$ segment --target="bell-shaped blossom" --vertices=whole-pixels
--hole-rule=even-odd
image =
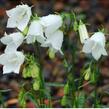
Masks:
[[[21,65],[23,64],[25,56],[24,56],[22,52],[14,51],[16,52],[11,52],[5,53],[1,55],[0,56],[0,64],[4,65],[3,66],[3,72],[4,74],[14,72],[15,73],[19,73]]]
[[[50,14],[50,15],[42,17],[40,20],[41,23],[44,27],[45,35],[47,35],[51,34],[57,30],[61,27],[63,22],[61,16],[59,15],[54,15]]]
[[[11,52],[16,51],[16,50],[22,43],[24,39],[24,36],[19,32],[15,32],[17,33],[14,33],[7,35],[5,32],[5,36],[1,38],[1,42],[6,45],[7,45],[5,51],[6,52]]]
[[[14,8],[7,11],[6,12],[9,18],[7,23],[7,27],[10,28],[16,28],[16,26],[19,30],[23,31],[25,29],[29,22],[30,18],[32,14],[31,11],[31,7],[30,7],[27,5],[19,5]]]
[[[104,34],[101,32],[97,32],[93,35],[91,36],[93,37],[91,37],[85,41],[83,48],[83,50],[82,51],[86,53],[91,53],[94,58],[94,59],[98,60],[101,56],[102,55],[106,56],[107,54],[105,47],[105,43],[106,41]]]
[[[60,53],[62,53],[61,48],[63,40],[63,32],[59,30],[58,30],[52,34],[48,35],[46,38],[45,42],[43,42],[41,46],[44,47],[49,47],[49,48],[54,50],[55,52],[60,51]]]
[[[79,30],[80,40],[82,44],[86,41],[85,40],[89,38],[88,33],[86,27],[86,25],[81,22],[79,25],[78,30]]]
[[[27,34],[26,40],[28,44],[33,43],[37,40],[38,42],[43,43],[45,39],[43,32],[43,28],[42,25],[41,25],[39,20],[35,20],[37,21],[32,21]]]

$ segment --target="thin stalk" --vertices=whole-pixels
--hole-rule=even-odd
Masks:
[[[71,70],[69,72],[68,78],[68,82],[70,87],[70,91],[69,96],[72,97],[71,102],[72,107],[76,107],[76,99],[75,92],[76,94],[75,80],[75,67],[74,63],[75,65],[75,60],[74,60],[76,56],[75,52],[76,54],[75,47],[74,46],[70,48],[72,48],[72,64],[71,62],[72,65]]]
[[[3,108],[5,108],[4,100],[3,99],[2,93],[0,91],[0,99],[2,107]]]
[[[94,107],[98,108],[97,107],[98,103],[97,105],[98,98],[97,100],[98,96],[97,95],[97,87],[98,77],[95,77],[95,82],[96,80],[95,86],[94,97],[95,95],[94,100]],[[94,73],[98,73],[98,65],[95,61],[94,72]]]
[[[34,48],[36,59],[37,63],[38,62],[40,69],[40,74],[39,72],[40,76],[39,74],[41,80],[41,84],[42,82],[41,87],[43,89],[45,89],[45,86],[44,77],[42,73],[42,69],[41,56],[40,58],[41,55],[39,47],[39,44],[36,42],[35,41]]]
[[[42,66],[41,59],[40,55],[41,57],[39,46],[37,42],[35,42],[33,46],[34,48],[35,55],[36,59],[36,62],[38,62],[40,70],[39,76],[40,78],[40,89],[42,90],[40,94],[40,96],[43,96],[40,100],[40,103],[43,104],[44,104],[44,101],[43,97],[46,98],[45,97],[45,86],[44,77],[42,73]]]
[[[72,92],[72,99],[73,97],[72,102],[73,107],[75,107],[76,100],[75,91],[76,89],[75,84],[75,80],[74,82],[75,78],[75,73],[74,75],[75,72],[74,67],[74,63],[73,63],[71,71],[72,75],[72,87],[73,85]]]
[[[94,108],[97,108],[97,91],[95,86],[94,97]]]

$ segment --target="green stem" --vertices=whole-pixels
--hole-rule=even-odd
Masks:
[[[0,99],[2,107],[5,108],[5,106],[2,94],[0,91]]]
[[[39,74],[41,81],[41,89],[45,89],[45,86],[44,77],[42,73],[42,69],[41,56],[40,58],[41,55],[39,47],[39,44],[36,42],[34,45],[35,54],[36,58],[37,63],[38,62],[40,69],[40,74],[39,72],[40,76]]]
[[[94,97],[94,108],[97,108],[97,91],[95,86]]]
[[[76,98],[75,94],[76,90],[75,83],[75,67],[74,63],[75,65],[75,60],[74,60],[76,55],[75,54],[76,50],[75,52],[75,48],[73,45],[72,50],[72,63],[71,64],[72,66],[69,72],[68,77],[67,76],[68,82],[67,80],[69,87],[69,94],[68,94],[71,104],[72,107],[76,107]]]
[[[40,91],[41,89],[40,94],[41,99],[40,100],[41,104],[45,104],[44,103],[45,93],[45,84],[44,77],[42,73],[42,69],[41,56],[40,58],[41,55],[38,43],[36,41],[33,46],[34,46],[34,50],[36,59],[36,62],[38,62],[40,70],[39,76],[40,78]],[[44,105],[40,105],[42,106]]]
[[[95,95],[94,100],[94,106],[96,109],[98,104],[97,103],[98,99],[96,98],[98,98],[97,91],[97,87],[98,77],[100,76],[95,76],[95,82],[96,80],[95,86],[94,97]],[[94,73],[97,73],[97,74],[94,75],[98,75],[98,66],[99,66],[98,63],[95,62],[94,65],[95,63],[94,68]]]

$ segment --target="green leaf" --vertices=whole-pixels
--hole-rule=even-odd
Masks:
[[[56,83],[47,82],[46,85],[46,86],[53,87],[64,87],[64,84],[62,83],[58,83],[54,82]]]
[[[0,93],[0,107],[5,108],[6,107],[5,104],[4,98],[1,92]]]
[[[31,76],[31,71],[29,67],[28,65],[28,67],[26,66],[23,70],[22,74],[24,78],[32,77]]]
[[[65,96],[64,95],[61,101],[61,105],[64,106],[66,106],[68,101],[67,102],[67,97]]]
[[[25,107],[26,106],[25,93],[26,93],[24,89],[22,88],[20,91],[19,96],[18,94],[18,99],[20,106]]]
[[[33,104],[34,102],[35,107],[39,108],[37,107],[39,107],[39,103],[38,102],[32,93],[26,93],[26,95],[32,102]]]
[[[77,31],[78,29],[78,22],[76,21],[74,21],[74,23],[73,27],[74,31]]]
[[[24,30],[23,33],[26,37],[27,34],[29,29],[28,25]]]
[[[13,90],[11,89],[8,89],[4,90],[0,90],[1,93],[9,92]]]
[[[38,90],[40,89],[40,81],[35,81],[33,84],[33,89],[37,91]]]
[[[65,96],[67,94],[69,94],[69,84],[67,83],[64,88],[64,92]]]
[[[65,58],[63,61],[64,67],[68,68],[67,67],[69,66]]]
[[[84,92],[80,92],[80,93],[77,99],[77,104],[78,108],[80,108],[84,107],[85,101],[85,93]]]

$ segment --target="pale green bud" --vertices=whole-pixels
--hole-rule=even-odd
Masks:
[[[39,78],[40,69],[39,68],[35,63],[32,67],[31,72],[31,76],[34,78]]]
[[[89,80],[90,78],[91,71],[90,66],[86,71],[85,69],[84,76],[85,74],[84,78],[85,80]]]
[[[33,84],[33,89],[37,91],[38,89],[39,91],[40,86],[40,82],[39,81],[35,81]]]
[[[50,59],[54,59],[55,57],[55,53],[53,49],[49,49],[48,52],[48,54]]]
[[[83,44],[85,40],[89,38],[89,36],[87,30],[86,25],[84,24],[80,21],[79,27],[78,27],[80,38],[81,43]]]

